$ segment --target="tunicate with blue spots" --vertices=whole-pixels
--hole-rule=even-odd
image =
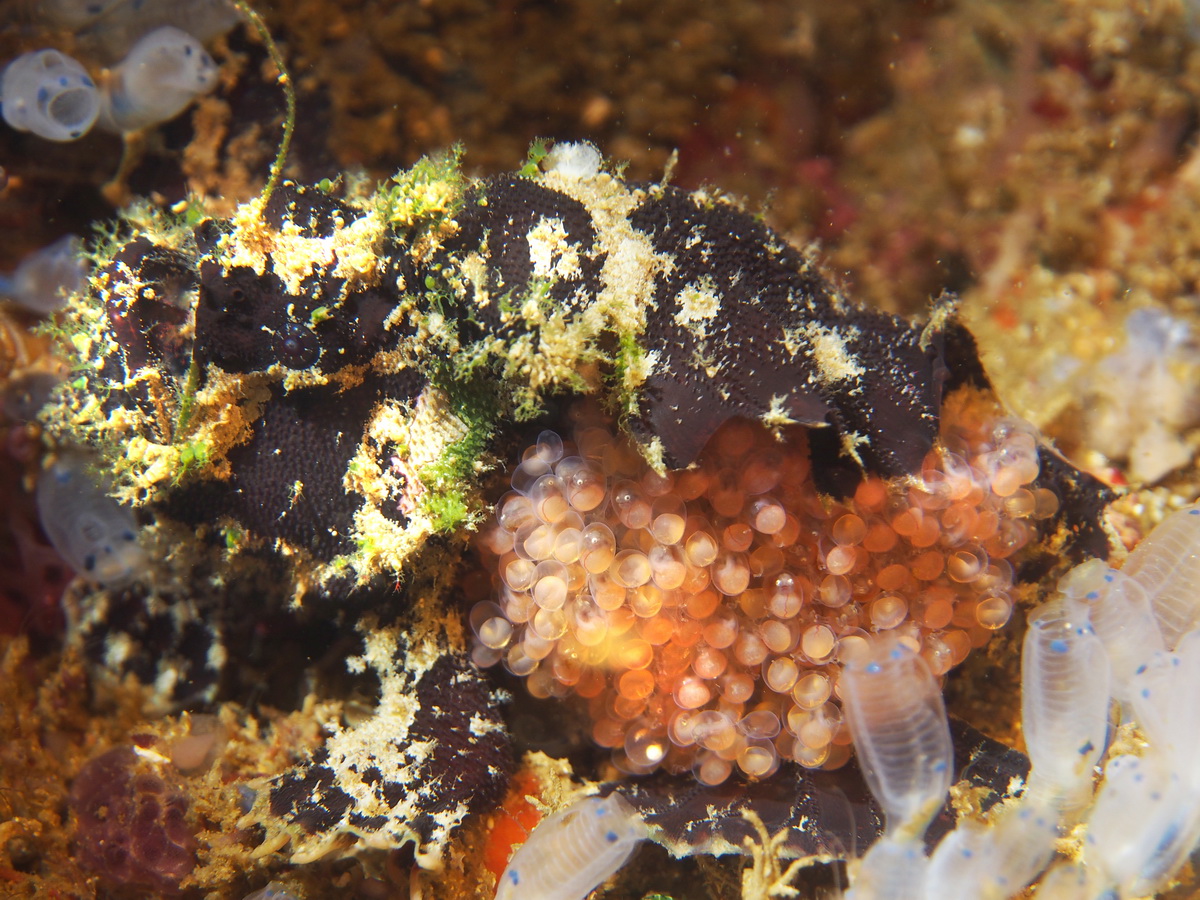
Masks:
[[[100,95],[90,76],[78,61],[56,50],[47,49],[24,54],[10,62],[0,79],[0,111],[8,125],[19,131],[27,131],[45,139],[58,142],[74,141],[90,130],[99,115],[101,104]]]
[[[639,816],[625,799],[615,792],[606,797],[587,797],[540,822],[530,834],[528,839],[513,855],[499,882],[495,900],[581,900],[624,865],[638,844],[646,835],[646,829]]]
[[[951,784],[953,748],[940,687],[926,660],[904,643],[884,637],[870,647],[867,656],[849,661],[842,678],[843,708],[868,785],[884,809],[890,830],[902,827],[919,834],[940,805]]]
[[[171,26],[165,26],[147,34],[136,43],[126,58],[113,70],[108,89],[103,96],[102,125],[107,129],[120,132],[130,132],[153,126],[175,117],[197,97],[216,85],[217,65],[198,40],[186,32]]]
[[[148,558],[136,539],[138,526],[131,510],[114,499],[94,480],[92,469],[96,462],[84,453],[70,452],[63,454],[44,471],[38,481],[36,496],[39,517],[43,528],[54,547],[77,573],[107,588],[121,588],[129,585],[145,572]]]
[[[1092,794],[1092,767],[1099,763],[1107,743],[1109,705],[1111,694],[1111,669],[1102,641],[1087,624],[1088,606],[1065,595],[1042,605],[1032,614],[1024,641],[1022,656],[1022,725],[1032,767],[1030,783],[1059,810],[1066,812],[1086,806]]]

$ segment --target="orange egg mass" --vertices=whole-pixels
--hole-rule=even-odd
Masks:
[[[766,778],[786,759],[811,768],[840,766],[849,758],[851,742],[839,703],[840,667],[874,632],[893,631],[922,654],[940,676],[1007,622],[1013,611],[1011,557],[1035,535],[1035,521],[1057,512],[1057,497],[1032,485],[1039,472],[1035,431],[1025,422],[948,403],[938,443],[918,476],[887,481],[867,476],[848,499],[821,496],[814,485],[807,442],[799,428],[782,443],[763,426],[739,419],[724,424],[688,470],[658,473],[595,412],[580,415],[570,441],[544,431],[512,473],[512,490],[497,503],[496,522],[479,543],[493,573],[496,599],[476,604],[471,613],[476,663],[505,665],[537,697],[579,697],[591,714],[594,741],[612,749],[615,764],[628,773],[691,771],[701,782],[718,785],[738,769],[747,777]]]

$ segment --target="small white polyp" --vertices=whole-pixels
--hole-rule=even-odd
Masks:
[[[568,142],[555,144],[547,154],[544,163],[546,171],[556,172],[566,178],[581,179],[592,178],[600,173],[602,156],[595,146],[586,142]]]
[[[1101,877],[1092,869],[1086,867],[1080,863],[1068,863],[1064,861],[1056,864],[1043,875],[1033,895],[1036,900],[1090,900],[1103,894],[1103,890],[1098,883]]]
[[[41,0],[37,5],[39,15],[46,21],[72,30],[80,28],[105,15],[126,0]]]
[[[1111,664],[1114,696],[1126,702],[1130,683],[1135,672],[1157,652],[1166,649],[1146,592],[1140,583],[1122,571],[1111,568],[1102,561],[1093,559],[1076,567],[1060,580],[1058,587],[1065,597],[1087,604],[1089,621],[1103,644]]]
[[[614,793],[605,798],[588,797],[540,822],[510,860],[498,883],[496,900],[581,900],[624,865],[638,844],[646,835],[646,829],[637,813],[620,795]]]
[[[27,131],[45,139],[60,142],[74,141],[89,131],[97,119],[101,105],[99,91],[81,64],[56,50],[48,49],[25,54],[13,60],[5,69],[0,84],[3,117],[10,126],[19,131]]]
[[[216,85],[217,65],[198,40],[177,27],[165,26],[147,34],[136,43],[126,58],[112,70],[104,92],[100,123],[108,130],[125,133],[149,127],[173,118],[199,96]]]
[[[42,314],[49,314],[62,305],[66,297],[81,291],[87,277],[87,268],[82,256],[83,242],[78,236],[68,235],[25,257],[11,276],[0,276],[0,292],[30,310]]]
[[[1131,704],[1134,716],[1155,752],[1170,764],[1172,771],[1191,785],[1200,787],[1200,755],[1196,752],[1200,744],[1200,632],[1190,632],[1180,640],[1175,652],[1160,652],[1137,671],[1131,682]]]

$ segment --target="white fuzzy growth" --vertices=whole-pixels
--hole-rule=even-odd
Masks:
[[[962,823],[939,844],[931,860],[927,877],[927,896],[929,900],[996,899],[1015,896],[1037,877],[1054,855],[1054,844],[1057,837],[1057,817],[1051,807],[1028,797],[1002,811],[987,827]]]
[[[601,172],[602,156],[596,147],[586,142],[556,143],[546,156],[544,163],[546,171],[556,173],[566,178],[583,179],[593,178]]]
[[[37,484],[36,501],[41,524],[52,544],[77,573],[108,588],[124,587],[144,573],[148,563],[147,556],[137,542],[137,524],[130,510],[107,495],[103,489],[94,483],[88,470],[93,460],[81,454],[64,454],[40,476]]]
[[[156,125],[174,117],[199,96],[216,85],[217,65],[198,40],[180,29],[166,26],[148,33],[136,43],[126,58],[112,71],[103,96],[102,125],[111,131],[130,132]]]
[[[1022,724],[1031,762],[1030,789],[1050,798],[1064,812],[1085,806],[1092,793],[1093,772],[1105,749],[1111,693],[1109,664],[1103,645],[1088,622],[1086,605],[1061,598],[1035,609],[1024,643],[1022,661]]]
[[[15,59],[5,68],[0,84],[3,118],[13,129],[30,132],[50,141],[64,142],[76,140],[91,129],[100,111],[101,101],[97,88],[81,64],[58,51],[49,49],[25,54]]]
[[[874,644],[866,657],[847,665],[841,682],[844,712],[870,789],[886,812],[889,829],[908,828],[922,829],[942,805],[951,781],[953,750],[941,691],[925,660],[899,641],[882,639]]]
[[[1119,756],[1110,760],[1105,770],[1105,781],[1089,820],[1083,856],[1087,865],[1103,873],[1105,882],[1122,898],[1143,897],[1155,893],[1184,862],[1200,835],[1200,797],[1194,787],[1186,785],[1153,750],[1144,757]]]
[[[1173,649],[1183,635],[1200,625],[1200,540],[1200,506],[1193,505],[1173,513],[1155,528],[1130,554],[1122,570],[1128,576],[1136,580],[1146,591],[1167,649]]]
[[[638,844],[646,835],[646,829],[639,816],[623,798],[614,793],[605,798],[588,797],[540,822],[511,859],[498,884],[496,900],[581,900],[624,865]]]
[[[859,862],[851,889],[845,894],[845,900],[924,900],[926,893],[926,875],[929,862],[924,852],[924,841],[918,836],[889,833],[877,840]]]

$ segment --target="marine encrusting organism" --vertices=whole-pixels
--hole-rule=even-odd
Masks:
[[[71,29],[80,41],[90,48],[94,47],[113,59],[118,59],[144,35],[164,25],[171,25],[207,43],[238,24],[238,10],[228,0],[39,0],[34,16],[43,23]]]
[[[1119,571],[1094,561],[1072,570],[1058,585],[1069,603],[1075,603],[1080,618],[1093,624],[1111,664],[1113,695],[1119,701],[1122,718],[1135,724],[1147,746],[1136,756],[1126,747],[1114,746],[1105,763],[1104,778],[1087,819],[1080,864],[1060,866],[1060,878],[1075,889],[1068,897],[1100,896],[1110,892],[1122,898],[1146,896],[1166,887],[1200,841],[1200,774],[1195,751],[1200,732],[1200,626],[1195,588],[1197,551],[1200,547],[1200,507],[1192,505],[1173,512],[1136,547]]]
[[[275,882],[271,882],[262,888],[246,895],[242,900],[296,900],[295,895],[289,891],[283,886]]]
[[[0,274],[0,296],[8,298],[35,313],[48,314],[60,307],[66,298],[84,289],[87,273],[87,266],[83,254],[83,241],[75,235],[67,235],[26,256],[11,274]]]
[[[73,781],[70,800],[77,822],[75,833],[80,861],[89,868],[118,883],[163,894],[177,894],[180,883],[196,866],[196,825],[188,820],[189,798],[163,757],[136,747],[119,747],[90,760]]]
[[[953,752],[949,724],[938,683],[928,665],[902,638],[894,634],[870,639],[847,664],[843,678],[844,707],[856,750],[872,792],[884,807],[888,830],[866,852],[857,867],[849,898],[923,898],[928,868],[923,836],[930,821],[943,804],[953,776]]]
[[[99,54],[106,61],[119,59],[143,36],[163,26],[170,26],[188,33],[203,43],[207,43],[234,27],[240,19],[234,3],[224,0],[38,0],[34,17],[47,25],[71,29],[80,43]]]
[[[681,696],[739,750],[728,759],[700,745],[695,722],[674,722],[683,747],[719,783],[734,765],[763,777],[783,760],[845,754],[846,739],[826,703],[836,696],[836,668],[821,667],[862,633],[894,627],[918,637],[936,672],[943,672],[1011,614],[1014,551],[1040,572],[1059,552],[1105,554],[1098,517],[1108,494],[1001,415],[967,334],[944,302],[925,325],[851,306],[807,258],[720,194],[627,182],[607,171],[593,150],[565,147],[511,176],[467,180],[452,157],[423,161],[373,191],[285,185],[226,219],[156,216],[128,222],[98,255],[87,293],[73,299],[58,322],[78,372],[42,414],[53,441],[95,447],[114,478],[113,494],[144,509],[143,546],[169,561],[132,589],[91,593],[73,634],[93,660],[121,672],[172,659],[160,702],[177,702],[258,677],[247,617],[270,616],[274,626],[348,635],[365,643],[347,662],[381,684],[375,718],[339,729],[315,759],[257,788],[247,822],[265,826],[264,853],[291,843],[293,860],[415,841],[422,864],[437,866],[457,825],[501,796],[512,764],[499,696],[470,661],[456,578],[468,534],[488,515],[487,474],[522,443],[521,422],[539,417],[564,435],[574,396],[589,395],[614,414],[611,433],[574,437],[578,451],[558,458],[548,437],[521,477],[549,474],[609,506],[565,512],[566,487],[538,497],[541,508],[604,519],[628,572],[629,611],[603,610],[638,630],[636,652],[677,669],[588,675],[592,688],[633,714],[621,723],[604,711],[603,741],[623,747],[648,696]],[[768,678],[780,691],[758,718],[748,706],[726,712],[683,649],[710,624],[714,640],[699,665],[750,698]],[[695,591],[694,611],[643,589],[654,581],[702,575],[717,589]],[[572,578],[533,586],[557,630]],[[487,636],[522,623],[508,612],[483,618]],[[531,515],[535,500],[518,493],[512,514]],[[812,737],[800,750],[787,728]],[[640,617],[632,603],[661,606]]]
[[[1113,460],[1127,460],[1126,471],[1133,482],[1154,483],[1191,460],[1194,449],[1180,437],[1200,422],[1200,400],[1195,387],[1200,359],[1197,341],[1187,320],[1156,308],[1142,308],[1131,311],[1124,321],[1124,341],[1118,348],[1072,376],[1080,397],[1088,445]]]

